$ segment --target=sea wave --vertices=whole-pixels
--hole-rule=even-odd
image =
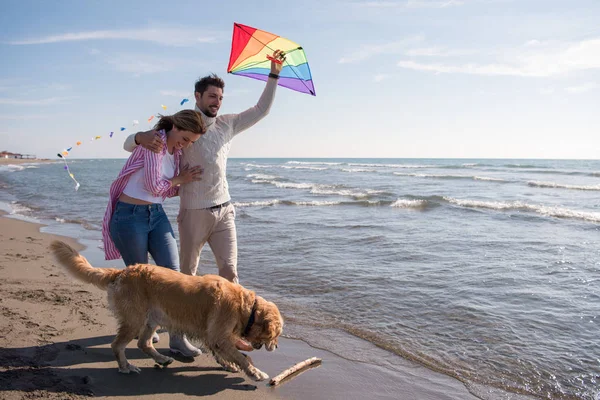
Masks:
[[[332,185],[309,183],[284,182],[273,179],[252,179],[250,182],[258,184],[267,184],[284,189],[292,189],[309,190],[311,194],[321,195],[338,196],[351,197],[357,199],[369,198],[374,196],[383,195],[391,195],[391,193],[382,190],[370,189],[349,188],[343,185]]]
[[[270,180],[281,179],[282,177],[274,175],[260,174],[250,174],[246,176],[246,177],[259,180]]]
[[[575,185],[561,184],[553,182],[531,181],[526,184],[533,187],[550,188],[571,189],[575,190],[594,191],[600,191],[600,184],[596,185]]]
[[[600,223],[600,212],[591,212],[575,210],[554,206],[548,206],[531,204],[520,201],[484,201],[464,199],[458,199],[450,197],[443,197],[444,200],[452,204],[468,208],[482,208],[496,210],[500,211],[513,210],[532,212],[543,216],[568,219],[574,219],[597,223]]]
[[[378,171],[373,169],[357,168],[342,168],[341,170],[342,172],[357,173],[365,173],[378,172]]]
[[[0,165],[0,172],[12,172],[21,171],[25,169],[26,167],[22,165],[8,164],[4,165]]]
[[[308,165],[328,165],[330,166],[341,165],[344,163],[338,162],[334,162],[308,161],[287,161],[286,164]]]
[[[368,163],[348,163],[347,166],[359,167],[363,167],[396,168],[416,169],[423,168],[432,168],[436,167],[435,165],[413,164],[388,164]]]
[[[399,199],[395,201],[389,206],[396,208],[405,208],[418,209],[422,209],[427,208],[428,204],[427,200],[419,199],[421,200],[411,199]]]
[[[438,179],[457,179],[478,180],[485,181],[502,182],[506,182],[506,180],[497,178],[479,176],[465,175],[460,175],[438,174],[429,174],[407,173],[393,172],[394,175],[401,176],[407,176],[423,178]]]
[[[323,167],[303,166],[289,166],[283,165],[279,167],[281,168],[288,169],[308,170],[312,170],[321,171],[326,170],[329,168]]]
[[[281,201],[277,199],[273,199],[275,200],[258,201],[250,202],[235,202],[232,204],[236,207],[262,207],[273,206],[281,203]]]

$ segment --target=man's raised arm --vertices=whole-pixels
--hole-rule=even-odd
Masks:
[[[125,151],[131,152],[139,145],[153,152],[158,153],[162,150],[163,143],[160,136],[158,132],[154,130],[143,132],[138,132],[134,134],[129,135],[126,139],[123,147]]]
[[[271,63],[271,71],[264,90],[257,104],[244,112],[232,116],[233,134],[234,136],[252,126],[268,114],[272,105],[275,95],[275,90],[277,87],[277,81],[282,68],[282,64],[285,60],[285,54],[279,50],[276,50],[273,55],[273,59]],[[279,60],[280,62],[274,61]]]

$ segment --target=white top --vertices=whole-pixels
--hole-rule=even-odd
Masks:
[[[184,209],[204,209],[227,202],[231,199],[228,189],[228,183],[226,177],[226,167],[227,159],[233,137],[239,133],[249,128],[267,115],[273,102],[277,83],[277,79],[269,78],[262,94],[257,104],[241,113],[222,115],[212,118],[202,114],[203,120],[207,127],[207,132],[188,148],[184,149],[180,162],[180,167],[187,164],[191,167],[200,166],[204,169],[202,180],[193,182],[180,186],[179,192],[180,200],[180,207]],[[130,152],[136,147],[134,133],[125,140],[124,149]],[[201,112],[197,107],[196,111]]]
[[[144,175],[146,171],[146,168],[141,168],[132,174],[123,192],[126,195],[133,198],[157,204],[162,204],[164,199],[160,196],[156,197],[148,190],[144,184]],[[162,160],[161,172],[162,178],[167,180],[174,177],[175,169],[175,161],[174,154],[170,154],[167,150]]]

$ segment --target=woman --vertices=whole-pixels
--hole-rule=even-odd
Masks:
[[[111,260],[122,257],[126,266],[138,263],[148,263],[148,252],[157,265],[179,271],[179,255],[172,227],[162,207],[162,202],[168,197],[176,196],[180,185],[201,179],[202,170],[200,166],[178,170],[182,149],[190,146],[207,131],[200,114],[192,110],[183,110],[171,116],[162,116],[155,127],[163,142],[162,152],[156,153],[139,146],[133,151],[117,178],[110,187],[110,198],[103,222],[103,239],[106,259]],[[186,356],[194,356],[201,353],[181,335],[170,334],[170,349]],[[154,334],[153,341],[158,341],[158,335]]]

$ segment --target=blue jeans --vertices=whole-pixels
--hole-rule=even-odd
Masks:
[[[120,253],[126,266],[138,263],[148,264],[148,252],[151,255],[157,265],[169,268],[176,271],[180,271],[178,249],[173,230],[166,214],[161,204],[141,205],[136,205],[118,201],[110,222],[109,230],[112,239]]]

